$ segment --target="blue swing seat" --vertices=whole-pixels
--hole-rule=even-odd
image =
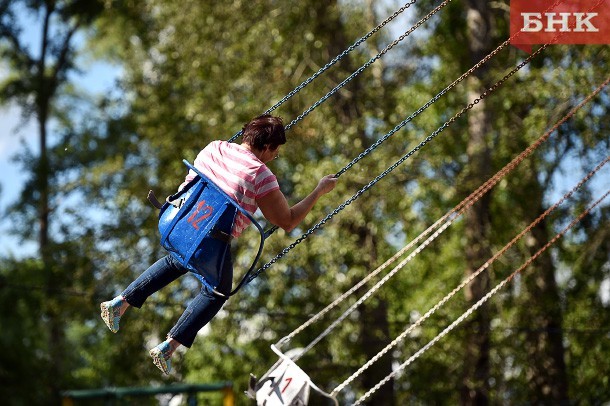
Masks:
[[[230,247],[231,233],[238,212],[244,213],[260,232],[260,243],[258,252],[251,266],[235,289],[230,292],[229,296],[233,295],[245,284],[249,283],[252,279],[251,274],[262,252],[265,236],[263,229],[255,219],[212,181],[187,161],[183,160],[184,164],[198,175],[180,191],[166,199],[160,210],[158,227],[161,235],[161,245],[185,267],[190,271],[205,285],[221,296],[227,296],[215,290],[221,279],[222,262],[226,252]]]

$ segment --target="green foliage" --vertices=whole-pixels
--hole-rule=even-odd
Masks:
[[[4,259],[0,265],[0,303],[1,307],[0,320],[3,326],[11,326],[6,328],[0,339],[2,347],[11,349],[1,353],[0,374],[3,384],[0,388],[1,396],[5,399],[15,399],[15,404],[42,404],[54,395],[48,391],[48,376],[49,364],[55,361],[49,358],[49,351],[46,338],[48,334],[40,312],[45,300],[45,292],[43,286],[42,264],[38,261],[33,260],[25,261],[15,261]],[[41,378],[39,384],[40,390],[24,390],[23,379],[28,376],[37,376]]]
[[[268,346],[284,337],[376,268],[458,203],[479,184],[468,177],[468,114],[456,121],[410,159],[356,199],[234,297],[202,332],[191,349],[174,357],[175,374],[161,378],[146,351],[164,337],[199,288],[193,278],[186,277],[153,295],[141,309],[129,309],[116,336],[109,333],[98,317],[98,303],[115,295],[162,254],[156,230],[156,214],[144,198],[150,187],[161,197],[174,192],[186,172],[181,159],[191,160],[210,140],[231,138],[251,117],[262,113],[386,16],[360,2],[301,1],[213,2],[150,0],[142,2],[109,2],[87,32],[91,55],[118,63],[123,71],[119,98],[111,94],[88,103],[85,115],[74,114],[85,99],[66,86],[66,96],[52,103],[57,123],[48,152],[52,198],[61,202],[51,216],[53,226],[50,261],[3,259],[0,275],[1,325],[10,327],[1,339],[4,348],[16,349],[2,354],[0,376],[17,394],[15,404],[42,404],[60,389],[80,389],[110,386],[142,386],[159,383],[232,381],[241,405],[249,374],[262,375],[277,359]],[[402,44],[290,129],[281,158],[270,163],[291,203],[308,193],[323,175],[336,172],[476,63],[468,53],[465,2],[455,1],[430,21],[425,37]],[[322,389],[332,390],[461,282],[466,266],[466,222],[460,218],[368,301],[298,362]],[[550,304],[561,315],[571,400],[587,404],[606,400],[610,368],[603,355],[607,352],[608,301],[599,295],[608,278],[608,208],[591,215],[584,225],[554,248],[550,272],[557,277],[559,303]],[[503,167],[605,78],[609,47],[554,46],[485,100],[493,121],[488,140],[492,154],[490,174]],[[608,151],[608,101],[605,95],[581,112],[490,193],[490,248],[496,253],[552,202],[567,172],[594,166]],[[527,324],[529,316],[545,312],[528,281],[544,268],[537,263],[491,301],[490,403],[527,403],[532,398],[528,335],[539,326]],[[468,83],[462,82],[343,175],[335,191],[323,197],[299,229],[289,234],[278,231],[267,240],[261,266],[418,144],[468,103]],[[458,404],[469,326],[466,322],[420,357],[393,381],[394,404]],[[369,381],[408,359],[468,308],[462,291],[339,396],[342,402],[354,400],[370,388]],[[275,111],[289,123],[392,40],[388,31],[380,32]],[[528,259],[533,249],[526,237],[488,270],[493,286]],[[37,185],[28,182],[13,224],[27,240],[36,214]],[[489,62],[481,77],[489,87],[524,57],[510,46]],[[289,348],[304,348],[357,299],[351,298],[290,341]],[[238,275],[249,264],[257,238],[251,229],[240,239],[233,258]],[[16,57],[2,95],[5,100],[24,93],[23,61]],[[549,218],[543,230],[547,240],[576,214],[566,206]],[[506,40],[505,8],[493,3],[493,44]],[[576,196],[577,208],[585,207],[595,193],[589,188]],[[44,377],[35,390],[20,377],[32,375]],[[21,162],[31,168],[39,157],[27,150]],[[434,6],[425,0],[414,7],[421,17]],[[69,3],[84,12],[84,2]],[[378,399],[370,404],[391,404]]]

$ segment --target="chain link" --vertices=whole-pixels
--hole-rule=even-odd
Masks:
[[[384,55],[418,28],[449,3],[452,0],[444,0],[441,4],[434,9],[403,34],[391,43],[385,48],[336,86],[324,96],[294,119],[284,128],[287,131],[308,115],[315,109],[337,92],[354,78]],[[360,154],[360,158],[354,161],[347,167],[338,172],[335,176],[338,177],[366,154],[364,152]],[[273,226],[265,231],[265,238],[269,237],[273,233],[278,230],[278,226]],[[406,5],[399,11],[401,12],[415,2],[415,0]],[[241,130],[229,140],[231,141],[241,134]],[[418,112],[418,114],[426,108],[436,100],[435,99]],[[376,146],[380,144],[392,134],[377,142]],[[368,148],[367,154],[375,148]],[[270,108],[267,112],[271,111],[276,107]],[[485,61],[491,58],[491,54]],[[446,88],[445,92],[450,90]],[[400,129],[396,128],[394,132]],[[397,15],[398,11],[392,18]]]
[[[403,40],[445,6],[452,0],[444,0],[441,4],[416,23],[416,24],[387,46],[381,51],[340,83],[319,100],[302,113],[290,123],[286,126],[286,130],[288,130],[297,123],[304,118],[320,105],[337,92],[354,78]]]

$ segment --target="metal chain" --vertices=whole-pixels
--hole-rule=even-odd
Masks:
[[[335,395],[344,388],[384,355],[402,341],[416,328],[420,325],[467,285],[471,283],[476,277],[486,270],[500,257],[523,237],[566,200],[568,199],[586,182],[600,169],[610,160],[607,158],[592,171],[581,180],[576,186],[553,205],[551,206],[500,250],[489,259],[473,273],[469,277],[465,279],[455,288],[420,318],[383,349],[351,376],[333,390],[332,394]]]
[[[516,38],[521,35],[521,31],[518,31],[489,54],[435,96],[410,116],[408,117],[377,141],[362,152],[347,165],[335,174],[335,178],[340,176],[384,142],[395,133],[420,114],[458,84],[507,46]],[[267,238],[276,231],[278,230],[278,226],[273,226],[265,231],[264,237]],[[426,20],[447,4],[441,4],[427,16],[419,22],[422,22]],[[551,8],[560,3],[565,0],[557,0]],[[307,114],[314,108],[315,105],[308,109]],[[299,119],[298,117],[290,126]],[[317,104],[318,106],[321,102],[320,100]],[[326,100],[327,97],[322,100]]]
[[[328,334],[363,302],[369,297],[419,252],[439,235],[460,216],[509,173],[513,170],[526,158],[530,155],[541,145],[546,142],[552,133],[568,120],[603,89],[610,81],[610,77],[564,116],[552,127],[510,162],[452,209],[388,260],[339,297],[292,332],[280,340],[275,344],[278,348],[284,345],[306,328],[319,320],[327,313],[369,281],[375,277],[440,225],[444,224],[434,234],[417,248],[416,252],[398,265],[387,275],[369,290],[366,294],[347,310],[332,324],[293,359],[295,361],[303,355]],[[424,316],[421,320],[427,318]]]
[[[470,110],[482,100],[494,91],[545,49],[550,44],[543,44],[538,50],[531,54],[501,79],[482,93],[482,94],[457,113],[405,155],[358,191],[354,195],[339,206],[301,236],[264,265],[252,274],[248,281],[249,282],[256,278],[259,274],[267,269],[309,236],[324,225],[333,217],[358,198],[383,178],[386,176],[423,147],[454,122],[466,112]]]
[[[297,123],[304,118],[316,108],[348,83],[354,78],[385,54],[428,20],[440,10],[448,4],[452,0],[444,0],[442,3],[420,20],[416,24],[395,40],[387,46],[381,51],[340,83],[319,100],[289,123],[286,127],[286,130],[288,130]]]
[[[440,99],[444,95],[480,67],[492,58],[503,49],[510,44],[510,39],[504,42],[493,51],[472,67],[453,82],[438,93],[426,103],[396,126],[390,131],[362,152],[348,164],[336,173],[337,178],[374,150],[395,133],[415,118],[424,111],[431,105]]]
[[[452,0],[445,0],[408,30],[367,62],[324,96],[288,124],[284,130],[288,130],[312,112],[316,108],[323,103],[373,63],[387,53],[391,49],[418,28],[449,3]],[[369,148],[367,153],[361,153],[360,156],[347,167],[338,172],[334,177],[338,177],[359,160],[375,148]],[[265,238],[269,237],[273,233],[278,230],[279,226],[273,226],[265,231]],[[379,145],[400,128],[399,126],[390,134],[381,140],[375,143],[375,147]],[[442,95],[441,93],[435,100],[428,103],[425,107],[420,109],[417,114],[421,113],[425,109]],[[484,62],[480,62],[472,71],[473,71],[492,57],[490,56]],[[452,88],[463,79],[463,76],[451,85]],[[450,89],[446,88],[443,94]],[[492,54],[499,52],[499,49]],[[507,42],[501,46],[506,46]],[[401,127],[407,123],[405,122]]]
[[[321,68],[313,75],[304,81],[280,100],[264,112],[263,114],[269,114],[291,98],[315,79],[331,67],[364,42],[408,8],[418,0],[412,0],[401,7],[377,26],[346,49]],[[227,141],[232,142],[241,135],[242,131],[241,130],[234,135]]]
[[[454,329],[458,325],[486,302],[501,289],[511,281],[514,277],[525,269],[536,259],[577,223],[581,220],[610,194],[610,189],[603,196],[590,206],[554,237],[531,257],[521,266],[495,287],[451,324],[397,368],[355,402],[353,405],[359,405],[380,388],[388,382],[401,371],[409,365],[442,338]]]
[[[458,84],[480,67],[492,58],[514,40],[522,34],[521,31],[517,31],[498,47],[472,67],[461,76],[440,92],[429,101],[400,123],[392,130],[362,152],[347,165],[336,174],[337,177],[344,173],[363,158],[365,157],[396,132],[420,114]],[[546,10],[549,10],[566,0],[556,0],[556,2]]]

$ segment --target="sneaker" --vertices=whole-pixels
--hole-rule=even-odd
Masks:
[[[120,314],[120,309],[123,302],[123,298],[118,297],[110,301],[104,302],[100,304],[101,312],[101,317],[109,329],[114,333],[118,332],[119,328]]]
[[[152,358],[154,363],[164,374],[169,375],[171,368],[171,364],[170,359],[171,357],[170,346],[168,342],[165,341],[160,344],[155,347],[156,348],[151,349],[149,353]]]

